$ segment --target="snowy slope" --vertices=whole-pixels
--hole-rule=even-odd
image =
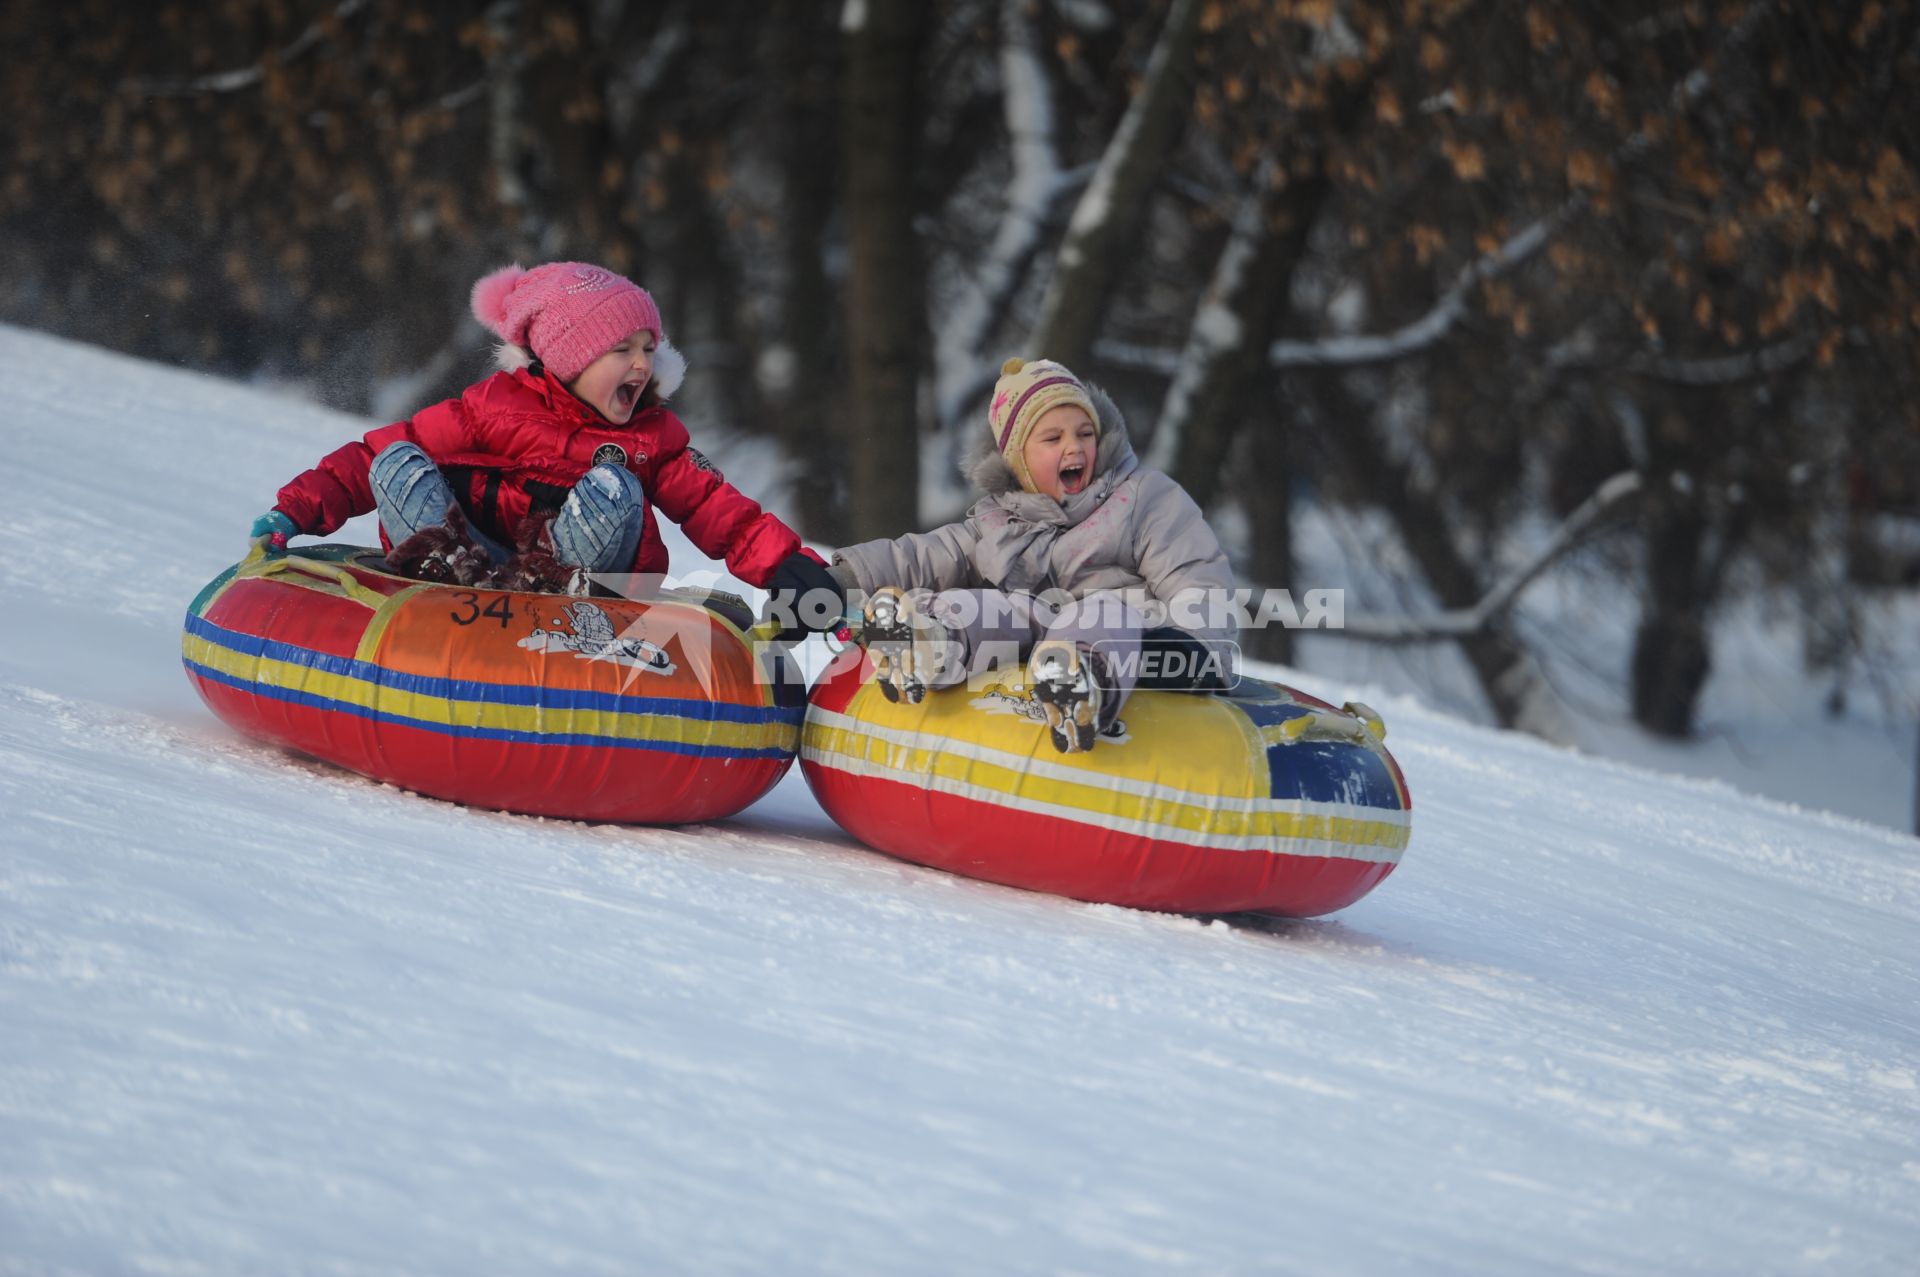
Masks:
[[[1911,1273],[1920,1247],[1920,842],[1885,829],[1762,802],[1726,787],[1587,760],[1395,701],[1382,703],[1417,802],[1414,842],[1402,869],[1364,902],[1326,921],[1256,925],[1139,914],[962,881],[860,850],[825,821],[796,774],[737,821],[673,830],[576,825],[460,810],[236,739],[198,705],[177,662],[179,618],[197,586],[242,552],[245,526],[281,481],[364,424],[268,395],[0,327],[5,559],[0,627],[0,1273],[1542,1273]],[[676,566],[707,568],[680,543]]]

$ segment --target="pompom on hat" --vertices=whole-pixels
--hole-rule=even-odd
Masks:
[[[626,278],[599,266],[576,262],[557,262],[526,269],[514,264],[486,275],[475,284],[470,298],[474,316],[505,343],[528,350],[563,382],[572,382],[593,362],[638,329],[649,329],[658,340],[664,337],[659,311],[650,294]]]
[[[1024,447],[1034,425],[1046,412],[1061,406],[1079,406],[1094,423],[1097,432],[1100,428],[1100,417],[1084,385],[1063,365],[1049,360],[1027,361],[1015,357],[1004,362],[989,409],[988,424],[1000,452],[1024,491],[1036,490],[1024,459]]]

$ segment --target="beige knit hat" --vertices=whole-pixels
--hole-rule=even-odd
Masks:
[[[989,426],[998,448],[1024,491],[1035,491],[1024,457],[1024,447],[1033,426],[1048,410],[1065,405],[1081,407],[1099,430],[1099,416],[1082,383],[1064,365],[1048,360],[1028,362],[1016,357],[1004,362],[989,410]]]

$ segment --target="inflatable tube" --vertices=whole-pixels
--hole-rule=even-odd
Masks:
[[[1157,910],[1198,913],[1255,912],[1296,917],[1320,915],[1354,903],[1393,871],[1409,839],[1411,803],[1401,771],[1382,745],[1386,728],[1363,705],[1341,709],[1276,684],[1245,681],[1229,695],[1137,691],[1123,710],[1124,733],[1081,755],[1056,753],[1020,672],[1004,672],[986,686],[934,692],[918,705],[887,702],[872,682],[864,652],[848,649],[813,690],[802,735],[801,768],[822,807],[848,832],[876,850],[959,874],[1080,899]]]
[[[766,793],[793,763],[804,706],[802,686],[759,660],[738,626],[686,596],[635,601],[493,591],[418,582],[390,574],[376,550],[322,545],[281,557],[253,556],[218,576],[195,599],[186,616],[182,651],[187,673],[211,711],[237,731],[426,795],[480,807],[556,817],[638,823],[692,823],[736,813]],[[785,659],[769,645],[766,660]]]

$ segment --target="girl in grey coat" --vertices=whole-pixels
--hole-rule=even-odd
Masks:
[[[1233,636],[1232,576],[1225,554],[1196,504],[1172,478],[1139,464],[1113,401],[1055,362],[1013,360],[1004,364],[988,414],[988,435],[968,456],[968,476],[983,496],[963,520],[928,531],[854,545],[835,554],[831,571],[843,588],[865,592],[863,639],[888,699],[919,701],[927,689],[952,686],[1032,645],[1027,679],[1047,718],[1054,745],[1065,753],[1090,749],[1101,730],[1114,731],[1119,708],[1136,685],[1225,687]]]

